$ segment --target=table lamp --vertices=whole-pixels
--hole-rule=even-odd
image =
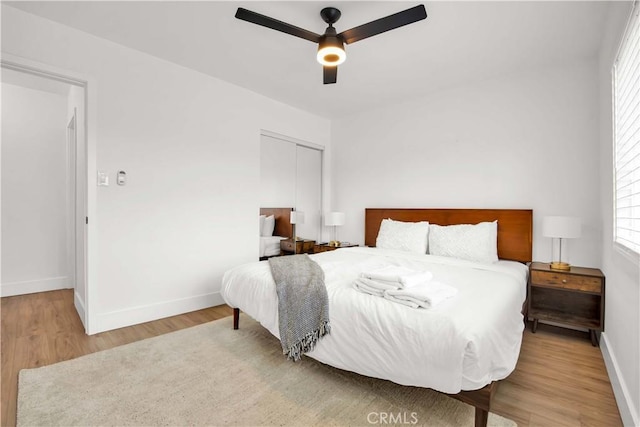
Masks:
[[[555,255],[555,246],[552,239],[552,261],[550,264],[550,269],[557,270],[567,271],[571,269],[571,267],[569,263],[563,261],[562,256],[562,240],[569,238],[579,238],[581,234],[581,219],[576,217],[558,216],[545,216],[543,220],[542,228],[544,237],[549,237],[553,239],[559,239],[559,252],[557,258]]]
[[[296,243],[298,239],[296,235],[296,224],[304,224],[304,212],[300,211],[290,211],[290,222],[292,225],[292,239],[294,246],[294,253],[297,253],[297,243]]]
[[[337,227],[345,224],[345,213],[341,212],[329,212],[325,217],[325,225],[333,227],[332,235],[332,239],[329,243],[329,246],[340,247],[340,242],[338,239],[337,231]]]

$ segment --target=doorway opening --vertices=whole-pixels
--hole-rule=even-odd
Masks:
[[[2,56],[2,149],[0,173],[2,208],[0,216],[2,259],[0,293],[2,297],[61,289],[74,289],[74,304],[87,333],[88,329],[87,230],[87,120],[87,82],[21,61],[13,61]]]

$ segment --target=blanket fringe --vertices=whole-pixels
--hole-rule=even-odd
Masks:
[[[319,328],[318,328],[304,336],[301,340],[293,345],[288,349],[283,349],[283,354],[285,354],[289,360],[298,361],[302,358],[302,354],[312,351],[320,338],[328,334],[330,334],[331,328],[329,321],[322,321]]]

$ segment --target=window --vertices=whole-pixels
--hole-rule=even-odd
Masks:
[[[614,183],[615,187],[614,204],[614,241],[636,253],[640,253],[640,23],[638,2],[635,3],[613,70],[613,117],[614,139]]]

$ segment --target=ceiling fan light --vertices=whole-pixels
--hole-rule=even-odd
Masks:
[[[346,54],[344,50],[334,46],[330,46],[318,50],[317,59],[320,64],[328,66],[336,66],[342,64],[346,59]]]
[[[336,66],[342,64],[346,59],[346,53],[344,49],[343,44],[337,37],[325,37],[319,42],[317,57],[319,63],[325,66]]]

